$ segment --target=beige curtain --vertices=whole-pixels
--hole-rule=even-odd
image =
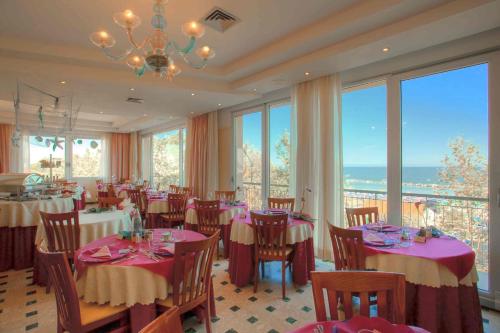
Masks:
[[[292,89],[292,104],[294,108],[296,118],[295,122],[297,135],[295,156],[296,160],[296,199],[299,206],[302,196],[306,199],[304,210],[317,219],[314,230],[315,255],[324,259],[332,259],[331,246],[328,230],[328,223],[343,225],[342,146],[341,119],[341,83],[338,73],[311,81],[300,83]]]
[[[186,185],[193,188],[193,194],[199,198],[206,199],[210,193],[216,190],[218,185],[218,126],[217,113],[213,112],[193,118],[188,121],[186,144],[186,159],[185,163],[186,177]]]
[[[139,147],[138,132],[134,132],[130,133],[130,150],[129,154],[130,158],[129,162],[130,178],[133,182],[137,181],[139,177],[139,164],[138,162],[140,161],[139,156]]]
[[[11,163],[12,149],[11,138],[14,130],[14,126],[9,124],[0,124],[0,173],[6,173],[10,171]]]
[[[111,169],[111,177],[115,176],[115,180],[130,179],[130,157],[131,135],[128,133],[112,133],[111,136],[110,151],[111,161],[110,165]]]

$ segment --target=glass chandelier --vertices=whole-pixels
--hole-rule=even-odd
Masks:
[[[128,66],[132,68],[137,76],[140,77],[148,70],[153,72],[156,76],[169,78],[169,80],[181,73],[181,69],[174,63],[173,55],[177,54],[190,66],[197,69],[201,69],[205,67],[208,60],[215,56],[214,50],[208,46],[199,47],[195,52],[201,60],[196,63],[190,60],[188,56],[195,48],[196,40],[204,35],[206,29],[199,22],[193,21],[183,24],[182,31],[190,39],[185,47],[181,47],[175,42],[169,40],[165,31],[167,24],[164,15],[165,10],[164,7],[168,0],[153,0],[153,9],[154,15],[152,16],[151,23],[153,30],[141,43],[136,43],[132,33],[134,29],[140,25],[141,19],[130,10],[126,10],[113,15],[114,22],[126,30],[127,37],[131,45],[122,55],[111,55],[110,50],[116,43],[115,39],[106,31],[98,31],[91,34],[90,39],[93,44],[100,48],[107,57],[113,60],[118,61],[125,59]]]

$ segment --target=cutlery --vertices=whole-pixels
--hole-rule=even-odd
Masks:
[[[137,255],[133,255],[131,256],[127,256],[123,258],[117,259],[111,262],[110,264],[113,264],[122,262],[137,257]]]

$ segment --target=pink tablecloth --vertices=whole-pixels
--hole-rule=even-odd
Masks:
[[[481,310],[476,283],[470,286],[460,284],[456,287],[442,286],[438,288],[407,282],[406,287],[406,301],[407,323],[424,328],[433,333],[476,333],[483,332]],[[389,255],[393,254],[417,257],[435,261],[446,267],[456,276],[459,281],[473,269],[475,255],[472,249],[462,242],[457,240],[446,238],[433,238],[424,243],[416,243],[406,248],[389,248],[369,246],[365,245],[365,249],[368,256],[372,255],[383,254]],[[390,234],[386,237],[399,237],[398,233]]]
[[[239,287],[242,287],[248,284],[253,280],[254,272],[254,245],[243,244],[231,239],[229,242],[229,274],[232,283]],[[311,237],[298,242],[292,243],[295,252],[292,264],[292,278],[294,282],[299,285],[305,285],[310,278],[310,272],[315,270],[315,266],[313,238]],[[306,225],[312,229],[313,225],[309,222],[299,220],[291,219],[288,228],[300,225]],[[234,218],[233,223],[244,223],[251,226],[251,222],[248,213],[246,219]],[[248,228],[248,232],[253,232],[252,228]]]
[[[318,325],[322,327],[325,333],[333,332],[333,329],[336,328],[338,333],[350,333],[357,332],[362,329],[370,329],[370,332],[399,333],[429,333],[424,329],[412,326],[400,325],[392,325],[385,320],[377,317],[371,318],[361,317],[359,316],[345,322],[339,321],[316,322],[304,326],[289,332],[290,333],[309,333],[314,332],[314,329],[318,329]]]

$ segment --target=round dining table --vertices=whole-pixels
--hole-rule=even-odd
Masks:
[[[434,333],[483,332],[481,310],[477,286],[478,277],[475,266],[475,253],[470,247],[461,241],[446,235],[428,239],[423,243],[413,241],[418,230],[409,228],[411,239],[407,241],[400,241],[401,234],[397,228],[388,228],[394,232],[379,232],[373,227],[367,225],[362,228],[365,242],[364,246],[366,254],[366,268],[381,271],[404,273],[406,277],[406,322]],[[377,244],[374,240],[381,239],[383,244]],[[389,245],[395,241],[396,245]]]
[[[307,333],[320,332],[328,333],[367,332],[402,333],[430,333],[426,330],[415,326],[398,325],[394,325],[382,318],[375,317],[369,318],[361,316],[356,316],[349,320],[345,321],[338,321],[336,320],[311,323],[291,331],[288,333]]]
[[[34,262],[35,243],[34,241],[37,228],[40,223],[41,219],[39,212],[61,213],[73,211],[74,203],[71,197],[61,197],[41,200],[19,201],[12,201],[0,200],[0,272],[12,269],[18,270],[32,267]]]
[[[254,234],[249,213],[245,213],[234,216],[230,229],[229,254],[229,274],[232,283],[239,287],[243,287],[253,281],[254,271]],[[292,280],[298,285],[305,285],[310,278],[310,272],[315,271],[315,265],[313,241],[313,223],[299,219],[289,218],[287,226],[287,234],[286,238],[287,244],[293,246],[294,250],[294,254],[292,264]]]
[[[144,242],[137,244],[125,239],[119,239],[116,234],[93,241],[76,251],[74,260],[76,269],[75,273],[77,290],[79,295],[84,302],[102,304],[107,304],[114,306],[125,304],[130,309],[131,332],[138,332],[156,317],[156,307],[155,300],[168,298],[173,280],[174,256],[166,256],[156,260],[148,256],[149,245]],[[125,249],[132,247],[133,251],[117,262],[92,263],[85,260],[85,254],[106,245],[110,248]],[[193,241],[207,238],[199,233],[187,230],[167,229],[153,229],[153,244],[158,245],[161,241],[162,234],[167,231],[172,232],[173,239],[177,241]],[[213,296],[213,285],[210,294],[211,314],[215,317],[215,306]]]
[[[223,242],[224,254],[224,258],[228,258],[230,250],[230,241],[231,225],[234,217],[246,212],[248,208],[247,204],[243,202],[236,204],[225,204],[221,202],[220,208],[219,221],[221,228],[221,237]],[[185,229],[192,230],[196,231],[198,229],[197,224],[197,217],[196,210],[194,204],[188,204],[186,211]]]
[[[149,225],[155,226],[157,221],[160,217],[161,214],[169,213],[168,193],[155,193],[148,196],[148,204],[147,208],[148,218],[148,223],[152,223]],[[192,205],[194,201],[194,197],[190,197],[187,202],[187,205]]]

